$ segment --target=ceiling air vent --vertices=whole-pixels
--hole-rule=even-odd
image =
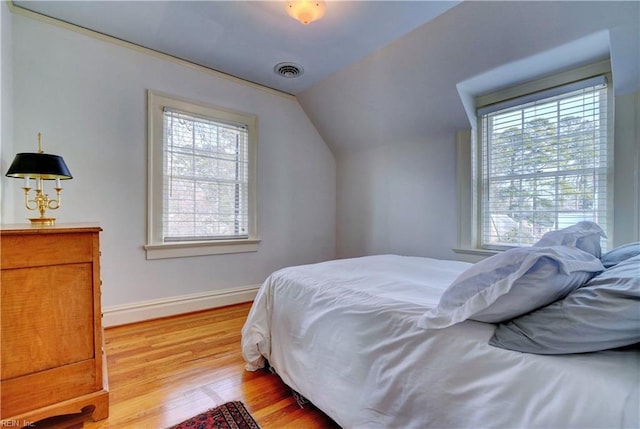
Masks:
[[[277,64],[274,68],[274,72],[279,75],[286,78],[295,78],[300,76],[304,73],[303,67],[299,65],[294,63],[286,62]]]

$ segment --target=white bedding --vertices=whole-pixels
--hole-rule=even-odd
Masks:
[[[419,317],[436,304],[443,291],[470,263],[389,255],[381,255],[287,268],[273,273],[260,288],[242,332],[242,349],[249,371],[263,367],[265,357],[285,383],[307,398],[344,428],[589,428],[640,427],[640,352],[628,350],[557,356],[526,354],[495,348],[487,344],[496,325],[469,321],[440,330],[424,330],[416,326]]]

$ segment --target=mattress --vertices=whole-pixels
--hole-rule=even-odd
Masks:
[[[274,272],[260,288],[242,332],[242,349],[248,370],[257,370],[269,362],[285,383],[308,399],[344,428],[592,428],[639,427],[640,352],[630,350],[551,356],[515,352],[487,345],[496,325],[468,320],[445,329],[427,330],[417,327],[419,317],[436,304],[445,288],[470,265],[464,262],[392,255],[378,255],[287,268]]]

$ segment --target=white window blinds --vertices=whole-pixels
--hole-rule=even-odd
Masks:
[[[481,137],[481,248],[499,248],[534,244],[546,231],[562,228],[583,220],[593,221],[603,226],[607,225],[607,188],[608,148],[606,80],[604,76],[579,82],[487,107],[479,110]]]
[[[248,238],[248,168],[249,158],[248,127],[243,124],[235,124],[164,107],[163,119],[163,170],[163,238],[164,242]]]

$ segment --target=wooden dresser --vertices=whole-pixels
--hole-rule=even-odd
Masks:
[[[108,417],[108,393],[105,356],[103,350],[99,236],[101,228],[94,225],[61,225],[53,227],[39,228],[23,226],[3,226],[0,230],[0,294],[0,422],[16,427],[21,427],[51,416],[93,411],[93,420],[99,420]]]

